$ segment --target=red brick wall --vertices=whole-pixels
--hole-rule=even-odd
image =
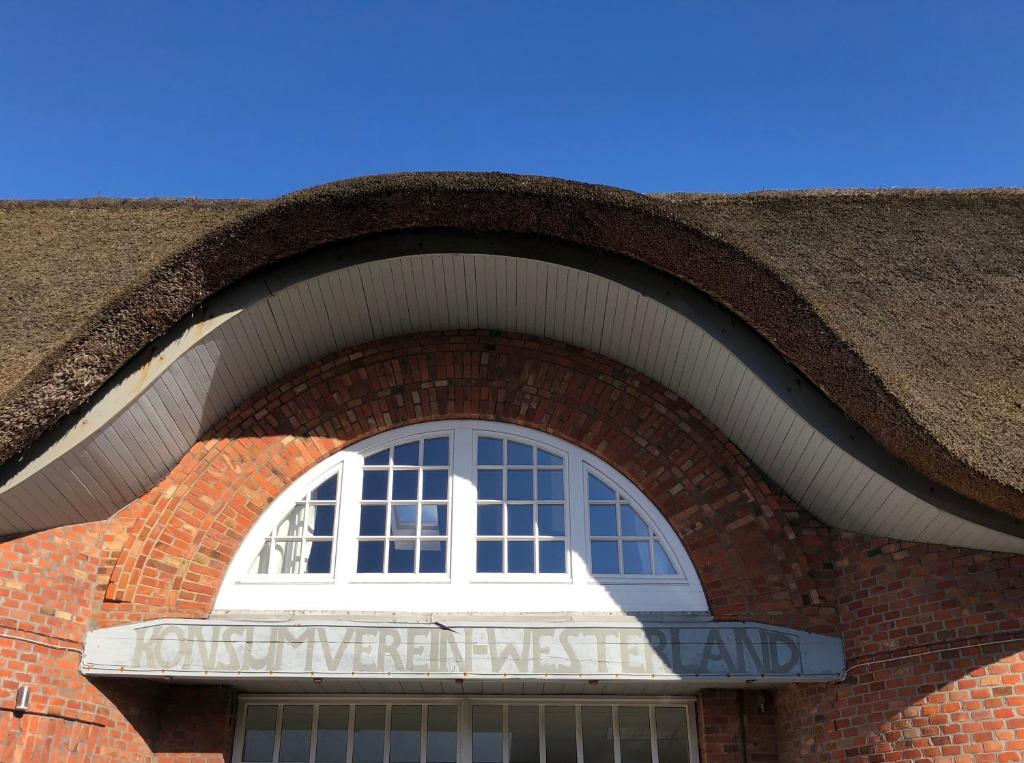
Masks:
[[[109,521],[32,535],[0,544],[0,656],[0,708],[8,708],[18,684],[32,677],[34,714],[18,719],[0,710],[0,760],[221,760],[230,746],[233,699],[225,692],[121,682],[89,683],[77,673],[78,653],[86,629],[159,616],[206,616],[232,554],[256,519],[278,493],[309,466],[354,441],[401,425],[439,418],[483,418],[520,424],[556,435],[598,454],[623,472],[663,510],[692,555],[716,618],[750,619],[847,636],[851,662],[888,657],[902,649],[961,638],[987,638],[1019,629],[1020,598],[1000,598],[998,591],[1019,591],[1024,573],[1018,559],[850,536],[828,531],[776,491],[721,434],[675,394],[606,358],[548,341],[478,331],[416,336],[358,347],[313,364],[234,411],[188,453],[165,480]],[[849,684],[786,689],[759,709],[753,693],[715,692],[702,696],[699,721],[707,761],[827,760],[895,751],[893,760],[912,759],[920,743],[966,734],[967,742],[1012,748],[1015,718],[999,717],[1022,696],[1016,683],[989,685],[1017,645],[998,653],[970,651],[955,659],[944,653],[916,658],[923,668],[890,680],[892,670],[908,671],[908,661],[854,668]],[[974,687],[939,688],[972,670],[983,670]],[[992,700],[993,729],[967,728]],[[898,732],[914,742],[896,744],[888,738]],[[967,711],[972,721],[952,720],[955,713]],[[69,755],[39,752],[49,744]],[[897,727],[906,719],[918,737]],[[955,697],[984,689],[986,697]],[[930,723],[911,723],[917,711]]]

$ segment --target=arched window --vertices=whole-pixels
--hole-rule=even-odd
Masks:
[[[280,495],[255,525],[233,561],[217,602],[217,609],[467,611],[706,611],[706,603],[686,552],[659,511],[614,468],[571,444],[523,427],[476,421],[446,421],[407,427],[373,437],[324,460]]]

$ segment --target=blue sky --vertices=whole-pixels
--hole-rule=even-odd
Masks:
[[[427,2],[62,2],[47,0],[0,4],[0,197],[160,196],[267,197],[343,177],[404,170],[463,169],[536,173],[617,185],[638,190],[749,191],[763,188],[1024,185],[1024,2],[861,0],[654,2]]]

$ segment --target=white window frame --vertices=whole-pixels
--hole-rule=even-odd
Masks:
[[[230,564],[215,605],[217,611],[281,611],[532,612],[708,612],[707,604],[692,562],[667,520],[635,486],[609,464],[568,442],[525,427],[481,420],[441,420],[394,429],[351,445],[312,467],[277,497],[252,528]],[[476,573],[476,440],[482,435],[522,441],[563,456],[565,467],[565,508],[567,559],[565,573]],[[451,437],[448,510],[447,569],[445,573],[356,573],[363,458],[383,448],[438,436]],[[676,575],[594,575],[590,573],[590,541],[585,479],[591,470],[627,497],[658,536],[676,571]],[[249,565],[273,526],[315,480],[326,478],[334,471],[340,471],[333,564],[331,573],[281,574],[249,574]],[[487,593],[494,586],[503,587],[500,594]]]
[[[348,705],[347,763],[352,763],[355,707],[366,705],[386,705],[386,727],[390,725],[391,706],[396,705],[419,705],[424,709],[421,713],[421,735],[426,726],[426,707],[440,705],[457,707],[457,763],[472,763],[472,711],[475,706],[492,705],[503,706],[503,760],[507,763],[509,756],[509,740],[507,728],[508,708],[513,705],[572,706],[574,710],[577,758],[582,761],[581,706],[611,706],[613,710],[613,735],[616,761],[619,755],[618,708],[624,706],[648,707],[651,726],[652,763],[671,763],[659,760],[654,710],[659,707],[680,707],[686,715],[690,761],[700,763],[696,719],[696,698],[692,696],[625,696],[597,694],[589,695],[479,695],[469,696],[398,694],[378,695],[273,694],[259,695],[242,695],[238,701],[232,757],[232,763],[245,763],[242,758],[246,712],[249,705],[314,705],[314,727],[321,705]],[[540,711],[540,762],[544,763],[544,713]],[[278,712],[274,760],[280,743],[281,712]],[[389,732],[387,728],[384,737],[384,761],[388,760]],[[315,734],[311,745],[310,760],[315,758]],[[423,756],[424,737],[421,736],[421,761]]]

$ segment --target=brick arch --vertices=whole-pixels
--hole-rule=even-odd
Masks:
[[[228,563],[258,517],[284,488],[318,461],[359,440],[400,426],[445,418],[484,419],[522,425],[565,439],[603,458],[630,479],[666,515],[695,564],[713,613],[719,620],[751,619],[828,632],[836,628],[826,580],[820,575],[829,533],[767,482],[730,441],[687,402],[644,375],[600,355],[554,341],[513,334],[469,331],[412,335],[358,346],[324,358],[273,384],[225,418],[177,464],[168,477],[119,515],[107,548],[121,547],[113,559],[101,619],[108,623],[145,616],[204,616],[210,612]]]

